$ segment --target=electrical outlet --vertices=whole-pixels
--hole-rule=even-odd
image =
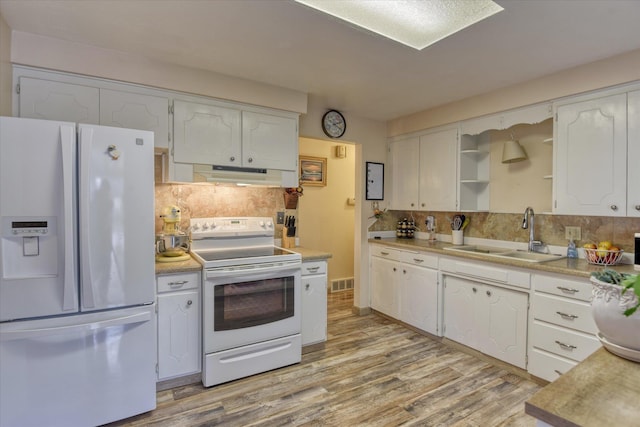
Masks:
[[[277,213],[277,218],[276,223],[279,224],[284,224],[285,214],[285,212],[284,211],[280,211],[278,212]]]
[[[572,226],[566,226],[565,229],[565,236],[567,240],[570,240],[577,241],[581,240],[581,229],[580,227]]]

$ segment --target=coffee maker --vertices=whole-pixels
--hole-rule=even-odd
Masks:
[[[156,261],[163,262],[171,262],[188,260],[190,257],[188,253],[190,246],[189,238],[188,234],[180,230],[181,214],[179,206],[168,206],[163,208],[160,217],[163,221],[163,229],[161,233],[156,235]]]

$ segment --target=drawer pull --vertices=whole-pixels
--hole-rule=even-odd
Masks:
[[[306,290],[309,290],[310,288],[310,284],[306,284],[305,287]]]
[[[422,259],[414,258],[413,261],[417,263],[421,263],[424,262],[424,259]]]
[[[393,267],[393,270],[394,272],[398,270],[397,269],[396,267]]]
[[[403,274],[406,274],[406,270],[404,268],[403,270]]]
[[[555,312],[559,315],[564,319],[566,319],[573,320],[578,318],[578,316],[576,315],[568,314],[561,312],[557,311],[559,312]]]
[[[559,345],[562,349],[569,350],[573,350],[577,348],[577,347],[572,345],[566,344],[557,340],[554,342]]]
[[[308,267],[306,268],[308,272],[316,272],[319,268],[319,266],[314,266],[316,267]]]
[[[387,252],[381,251],[380,254],[384,256],[389,255],[389,252]]]
[[[188,300],[187,302],[187,306],[191,306],[193,304],[192,300]]]
[[[174,287],[181,287],[189,282],[188,280],[181,280],[183,281],[169,282],[168,284],[169,286]]]
[[[563,372],[560,371],[556,369],[553,371],[559,375],[559,376],[563,375]]]
[[[473,287],[472,289],[475,294],[477,292],[477,288]]]
[[[491,291],[486,291],[486,295],[490,297],[491,297],[492,294]]]
[[[557,290],[558,289],[564,292],[569,293],[575,293],[580,291],[578,289],[563,287],[565,286],[557,286]]]

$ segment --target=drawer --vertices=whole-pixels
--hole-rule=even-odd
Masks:
[[[529,357],[528,372],[535,376],[551,382],[557,379],[561,375],[567,372],[575,366],[577,365],[577,362],[538,349],[534,349],[530,352]]]
[[[532,311],[534,319],[540,320],[557,325],[573,329],[595,335],[598,330],[593,319],[590,304],[585,302],[572,300],[536,292],[534,294]]]
[[[311,275],[319,275],[327,273],[327,261],[314,261],[312,262],[302,262],[302,276]]]
[[[371,256],[377,256],[382,258],[386,258],[391,260],[400,261],[401,257],[401,251],[396,249],[384,246],[378,245],[371,245],[371,249],[370,252]]]
[[[405,263],[423,267],[426,267],[434,269],[438,269],[438,257],[434,255],[421,252],[417,252],[401,251],[399,255],[401,259],[399,260]]]
[[[192,272],[190,273],[185,273],[166,275],[161,275],[157,276],[157,293],[199,288],[200,284],[200,272]]]
[[[579,362],[583,360],[595,351],[601,346],[600,342],[595,336],[544,323],[534,320],[531,330],[531,342],[532,346],[573,360]]]
[[[591,300],[592,292],[592,286],[590,282],[586,281],[586,282],[562,279],[552,276],[540,275],[536,274],[533,278],[534,289],[539,292],[543,292],[589,302]]]

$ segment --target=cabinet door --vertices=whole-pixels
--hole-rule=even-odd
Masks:
[[[378,311],[394,318],[398,318],[397,286],[395,285],[397,266],[397,262],[387,260],[376,257],[372,257],[371,266],[371,307]]]
[[[628,176],[627,180],[628,184],[627,193],[627,216],[636,217],[640,217],[640,122],[640,90],[628,93]]]
[[[438,333],[438,271],[425,268],[402,264],[402,280],[400,284],[400,320],[425,331],[437,335]]]
[[[296,171],[298,159],[298,144],[297,123],[295,119],[266,114],[244,111],[242,115],[242,163],[246,167]]]
[[[197,290],[162,294],[158,296],[158,380],[199,372],[200,369],[201,352],[200,347],[200,328],[199,295]]]
[[[557,137],[553,147],[556,148],[554,178],[555,197],[554,214],[575,214],[610,216],[622,216],[626,215],[627,145],[627,100],[626,93],[562,106],[557,108]]]
[[[168,110],[169,102],[168,98],[138,94],[120,91],[100,89],[100,125],[146,130],[154,132],[154,147],[169,148],[168,136],[169,132],[169,114]]]
[[[391,144],[392,168],[392,203],[393,209],[400,210],[415,210],[418,208],[419,162],[419,138],[416,137],[405,140],[397,141]]]
[[[312,276],[302,276],[301,282],[302,286],[302,345],[306,345],[324,341],[326,341],[327,325],[327,275],[314,275]]]
[[[450,129],[421,136],[419,146],[419,197],[420,209],[452,211],[456,209],[457,165],[457,129]]]
[[[174,105],[174,161],[179,163],[233,166],[242,166],[241,147],[241,111],[212,105],[184,102],[175,100]]]
[[[521,292],[486,285],[478,294],[478,306],[482,307],[478,321],[479,327],[487,332],[481,349],[484,353],[524,369],[526,368],[527,327],[528,309],[528,294]]]
[[[36,79],[25,77],[20,77],[19,113],[20,117],[74,122],[99,125],[99,90],[93,87]]]
[[[476,301],[476,295],[483,290],[483,286],[468,280],[451,276],[445,276],[444,281],[444,302],[443,306],[444,318],[444,336],[467,346],[480,350],[480,344],[483,338],[479,336],[480,329],[478,323],[479,316]]]

